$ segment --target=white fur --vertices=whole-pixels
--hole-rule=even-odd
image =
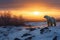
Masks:
[[[56,26],[56,22],[55,18],[45,15],[44,18],[48,19],[47,20],[48,27],[50,24],[50,26],[54,26],[52,25]]]

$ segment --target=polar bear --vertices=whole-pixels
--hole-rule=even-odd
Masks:
[[[48,20],[47,21],[48,26],[56,26],[56,21],[54,17],[51,17],[47,15],[45,15],[44,18]]]

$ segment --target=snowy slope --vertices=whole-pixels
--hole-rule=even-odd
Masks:
[[[59,25],[55,27],[51,27],[41,28],[29,28],[17,27],[13,26],[15,27],[9,27],[9,26],[5,28],[4,26],[0,27],[0,40],[60,40],[60,25]]]

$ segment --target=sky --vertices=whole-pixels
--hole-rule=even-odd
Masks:
[[[60,0],[0,0],[0,13],[1,11],[5,11],[8,10],[12,12],[10,13],[18,16],[20,14],[24,16],[24,17],[28,19],[33,19],[31,20],[35,19],[39,19],[39,18],[43,19],[43,16],[46,15],[52,16],[56,18],[60,18]],[[34,13],[34,12],[38,12],[39,13]],[[38,15],[37,16],[37,14],[38,14]]]

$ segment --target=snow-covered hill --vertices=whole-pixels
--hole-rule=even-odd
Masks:
[[[60,40],[60,22],[57,23],[57,26],[54,27],[45,27],[46,23],[43,23],[43,22],[42,23],[39,22],[38,24],[37,22],[33,22],[33,23],[27,23],[27,25],[33,25],[34,26],[34,28],[21,27],[21,26],[17,27],[16,26],[7,26],[5,27],[5,26],[2,26],[0,27],[0,40]],[[36,26],[39,26],[39,27]],[[40,27],[40,28],[39,28]]]
[[[29,28],[25,29],[27,28],[15,27],[5,27],[7,28],[3,27],[0,27],[0,40],[57,40],[55,39],[60,40],[60,28],[58,27],[46,27],[41,29],[39,28]]]

